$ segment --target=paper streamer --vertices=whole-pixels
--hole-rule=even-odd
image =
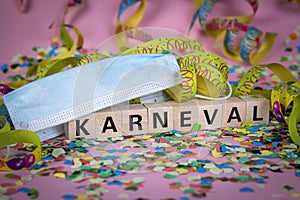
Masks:
[[[40,161],[41,157],[41,147],[40,140],[39,136],[35,133],[31,131],[25,130],[11,130],[10,127],[9,123],[2,116],[0,119],[0,123],[2,128],[0,130],[0,138],[1,136],[0,144],[0,148],[7,147],[7,156],[4,158],[0,158],[0,171],[3,170],[7,171],[16,170],[27,169],[31,167]],[[23,143],[32,144],[36,146],[34,150],[29,153],[25,155],[23,154],[25,153],[17,154],[15,158],[10,158],[9,155],[10,145],[17,144],[19,143]]]
[[[216,38],[217,42],[223,39],[223,45],[222,49],[225,56],[233,60],[240,61],[244,61],[253,65],[256,65],[263,61],[270,51],[274,43],[276,38],[276,34],[272,33],[266,33],[264,41],[260,45],[260,40],[262,35],[261,31],[254,27],[250,27],[247,25],[253,18],[257,10],[258,6],[258,0],[246,0],[250,5],[252,9],[253,13],[249,15],[235,16],[213,18],[210,23],[206,21],[211,10],[215,4],[219,0],[204,0],[203,4],[198,3],[199,8],[193,17],[189,29],[189,34],[191,30],[197,18],[198,18],[201,26],[210,35]],[[246,32],[238,48],[234,49],[234,44],[236,40],[239,31]]]

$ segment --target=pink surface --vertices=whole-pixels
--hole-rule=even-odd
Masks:
[[[9,63],[13,56],[19,53],[31,56],[35,55],[31,48],[35,46],[44,48],[48,47],[52,38],[58,36],[58,19],[52,29],[48,28],[52,21],[61,17],[67,1],[29,1],[29,7],[26,13],[20,13],[16,1],[2,0],[0,4],[0,19],[1,34],[0,41],[1,45],[0,64]],[[285,173],[277,173],[269,171],[261,176],[267,176],[265,187],[253,182],[241,183],[215,181],[212,188],[207,194],[207,199],[294,199],[291,194],[300,194],[300,178],[295,176],[295,169],[284,169],[283,164],[279,165]],[[284,41],[300,22],[299,17],[300,5],[296,5],[283,0],[275,0],[271,1],[261,0],[256,15],[250,24],[261,30],[278,33],[278,37],[270,54],[263,63],[278,62],[282,56],[296,55],[296,46],[300,46],[300,40],[292,41],[290,45],[285,45]],[[113,35],[120,1],[116,0],[86,1],[76,16],[68,16],[67,21],[79,28],[85,37],[84,47],[90,49],[96,46],[101,42]],[[163,177],[166,172],[158,173],[143,169],[141,173],[126,174],[125,176],[117,177],[123,180],[130,180],[135,177],[145,177],[143,184],[137,191],[125,191],[123,186],[118,186],[103,184],[102,186],[110,191],[103,195],[103,199],[118,199],[118,195],[122,193],[129,195],[129,199],[136,199],[140,197],[151,199],[164,199],[168,198],[181,199],[194,199],[188,194],[184,194],[181,189],[170,189],[170,182],[180,182],[188,188],[191,182],[185,179],[189,176],[200,174],[196,172],[192,172],[187,175],[182,175],[176,179],[167,179]],[[193,3],[188,0],[148,0],[146,13],[139,27],[160,27],[175,30],[185,34],[188,29],[190,21],[196,9]],[[32,181],[25,181],[22,187],[38,189],[39,193],[39,199],[63,199],[62,195],[71,194],[86,194],[85,188],[78,189],[75,187],[90,185],[89,180],[79,183],[53,177],[57,167],[62,165],[69,175],[73,169],[68,165],[62,163],[65,161],[58,161],[54,159],[46,163],[50,166],[50,175],[44,177],[34,174]],[[245,1],[224,0],[218,3],[212,11],[212,16],[251,14],[251,9]],[[213,38],[204,34],[197,22],[191,33],[191,37],[197,39],[202,43],[206,50],[222,56],[220,46],[216,48]],[[104,156],[105,152],[92,147],[86,156]],[[17,180],[5,178],[5,172],[0,172],[0,183],[15,183]],[[230,174],[224,174],[216,175],[208,172],[199,176],[227,177],[238,176]],[[11,197],[13,199],[24,199],[29,198],[26,193],[19,192]],[[222,162],[230,160],[231,156],[219,159],[210,156],[204,158],[217,162]],[[239,65],[247,70],[251,67],[247,64],[234,62],[226,59],[230,65]],[[251,187],[256,191],[242,193],[238,190],[243,187]],[[12,173],[22,176],[32,174],[29,170]],[[141,148],[124,148],[131,152],[140,152]],[[290,191],[283,189],[286,184],[295,187]],[[237,169],[236,173],[241,174],[238,170],[242,165],[238,163],[233,165]],[[293,53],[284,52],[287,47],[293,47]],[[0,80],[6,80],[8,74],[1,74]],[[65,154],[64,159],[69,158],[66,156],[76,157],[76,154]],[[281,63],[287,66],[297,60]],[[16,74],[21,73],[10,70],[9,74]],[[154,151],[154,147],[148,144],[149,150]],[[198,154],[190,158],[201,159]],[[274,163],[281,159],[269,159]],[[189,149],[197,153],[200,149]],[[146,162],[143,167],[154,163]],[[107,181],[112,181],[115,177],[110,177]],[[233,139],[228,139],[229,142],[234,143]],[[258,175],[250,172],[253,176]],[[199,183],[199,180],[192,183]]]

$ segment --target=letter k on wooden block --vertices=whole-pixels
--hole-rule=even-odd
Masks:
[[[89,114],[71,121],[70,122],[65,124],[65,132],[67,139],[73,139],[77,137],[92,138],[96,138],[96,127],[97,127],[94,113],[90,113],[92,114]]]

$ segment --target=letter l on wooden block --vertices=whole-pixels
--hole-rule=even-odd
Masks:
[[[240,98],[246,102],[246,120],[250,120],[253,121],[254,124],[260,124],[267,123],[269,122],[269,118],[270,102],[269,100],[260,95],[250,95],[248,96],[240,96]]]

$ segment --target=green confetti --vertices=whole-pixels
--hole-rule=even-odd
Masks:
[[[164,178],[173,179],[178,177],[178,173],[174,172],[171,172],[166,174],[165,173]]]
[[[192,188],[185,188],[183,191],[184,194],[188,194],[195,193],[195,190]]]
[[[193,132],[197,132],[201,130],[201,125],[197,123],[194,123],[192,129]]]
[[[113,174],[111,170],[105,170],[107,171],[103,171],[98,174],[99,176],[99,177],[103,178],[107,178],[112,176]]]
[[[129,190],[136,191],[138,190],[137,186],[133,185],[132,186],[126,187],[125,190]]]
[[[35,199],[39,197],[39,193],[36,189],[32,188],[27,194],[31,199]]]
[[[284,188],[285,189],[289,191],[294,189],[294,188],[288,185],[285,185]]]
[[[283,56],[282,58],[281,56],[280,62],[285,62],[289,59],[288,58]]]
[[[245,163],[246,163],[251,160],[250,159],[249,157],[241,157],[240,159],[239,157],[239,162],[244,164]]]
[[[11,178],[15,176],[13,173],[7,173],[9,174],[5,174],[5,178]]]
[[[289,47],[284,50],[287,52],[292,52],[293,50],[293,49]]]

